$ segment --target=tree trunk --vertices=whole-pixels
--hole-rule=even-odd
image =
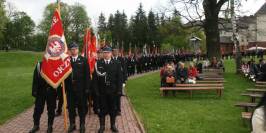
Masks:
[[[217,57],[219,60],[221,57],[220,46],[219,42],[220,42],[218,26],[218,22],[214,19],[212,17],[212,20],[206,20],[205,25],[204,31],[205,31],[206,38],[206,42],[207,54],[208,58]]]
[[[236,63],[236,73],[239,74],[241,73],[241,65],[242,57],[240,52],[240,48],[239,44],[240,46],[237,36],[237,29],[236,25],[237,27],[236,23],[235,12],[234,0],[232,0],[230,1],[231,7],[231,18],[233,33],[233,38],[234,44],[236,47],[236,55],[235,59]]]
[[[217,57],[219,59],[221,58],[220,43],[219,31],[218,24],[218,16],[220,9],[216,4],[216,0],[204,0],[203,4],[205,17],[204,27],[204,31],[206,36],[206,41],[207,55],[209,59],[213,57]]]

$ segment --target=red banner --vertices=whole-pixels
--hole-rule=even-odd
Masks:
[[[90,67],[90,73],[93,73],[94,69],[94,67],[96,60],[96,51],[97,53],[96,44],[96,36],[94,35],[92,36],[90,29],[86,29],[86,33],[84,37],[84,43],[82,53],[83,56],[87,58],[87,61]]]
[[[70,59],[69,55],[67,55],[67,46],[64,35],[63,25],[61,19],[60,14],[58,10],[56,10],[53,15],[51,28],[50,30],[47,44],[44,57],[43,58],[41,69],[41,75],[47,82],[50,85],[54,88],[56,88],[60,85],[62,81],[66,79],[72,71]]]
[[[92,42],[90,46],[90,49],[89,50],[90,52],[89,55],[90,53],[89,58],[90,72],[93,73],[95,64],[96,62],[96,53],[97,55],[96,42],[97,40],[95,34],[92,38],[92,41],[90,42]]]

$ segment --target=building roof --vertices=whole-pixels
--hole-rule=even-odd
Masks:
[[[261,5],[261,8],[254,14],[257,15],[262,14],[266,14],[266,1],[262,7]]]

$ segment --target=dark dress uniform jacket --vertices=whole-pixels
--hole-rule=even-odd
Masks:
[[[72,56],[71,59],[72,73],[68,78],[67,80],[70,80],[67,83],[67,90],[69,91],[73,91],[83,95],[83,94],[91,92],[90,91],[90,69],[88,64],[86,58],[82,57],[83,56],[78,56],[78,57],[74,63]]]
[[[93,76],[93,81],[96,94],[99,95],[109,94],[114,95],[121,94],[122,92],[122,87],[123,77],[122,73],[121,66],[120,62],[113,59],[111,59],[109,65],[105,64],[104,59],[100,59],[102,60],[97,61],[97,68],[98,72],[102,73],[106,73],[106,75],[104,76],[100,76],[95,70]]]
[[[41,68],[41,64],[42,64],[41,62],[37,64],[34,71],[32,86],[32,96],[36,97],[37,96],[44,95],[46,93],[46,89],[48,88],[52,88],[51,86],[47,84],[47,83],[42,77],[40,74]]]
[[[117,57],[113,57],[113,60],[118,61],[119,61],[120,64],[122,68],[122,77],[123,79],[122,80],[124,84],[127,79],[127,72],[128,74],[127,69],[127,61],[123,58],[119,56]]]
[[[71,61],[72,71],[71,75],[66,79],[67,93],[68,104],[69,118],[71,124],[75,123],[76,110],[75,108],[79,109],[78,110],[78,114],[80,119],[80,123],[85,123],[85,117],[87,110],[87,95],[85,95],[91,91],[89,91],[90,79],[90,75],[89,66],[87,62],[86,58],[82,57],[83,56],[78,56],[75,62],[71,56]]]

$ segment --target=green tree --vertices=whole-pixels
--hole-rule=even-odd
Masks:
[[[189,35],[190,35],[188,30],[184,28],[182,23],[181,20],[180,16],[176,16],[173,14],[170,20],[164,22],[164,24],[160,26],[159,30],[162,41],[163,44],[172,45],[173,48],[176,49],[181,49],[185,48],[188,49],[189,47]],[[166,46],[162,46],[162,48],[164,47]]]
[[[64,29],[64,32],[67,42],[71,42],[74,41],[80,44],[81,45],[83,40],[83,36],[87,27],[90,27],[90,20],[86,13],[85,8],[84,6],[78,3],[75,4],[71,6],[61,2],[61,6],[60,11]],[[51,27],[51,21],[55,8],[56,10],[57,5],[56,3],[52,3],[47,6],[43,14],[43,18],[39,26],[38,27],[40,30],[41,35],[44,35],[47,39],[49,31]],[[39,42],[42,44],[46,44],[46,42]]]
[[[0,0],[0,49],[6,44],[2,44],[4,43],[4,32],[6,29],[5,30],[6,26],[7,21],[8,23],[8,18],[6,17],[5,6],[5,0]]]
[[[206,42],[207,54],[209,58],[214,57],[214,56],[219,58],[221,57],[220,44],[220,38],[218,25],[219,15],[222,11],[222,8],[225,3],[229,1],[230,0],[187,0],[186,2],[177,0],[171,0],[170,2],[175,8],[174,10],[180,9],[176,7],[184,6],[183,10],[179,10],[182,15],[182,11],[183,13],[182,17],[191,23],[192,26],[200,26],[204,28],[204,32],[206,36]],[[237,1],[241,2],[241,0]],[[201,8],[202,6],[202,10],[201,12]]]
[[[157,28],[155,15],[152,10],[151,10],[148,15],[148,28],[147,39],[147,43],[151,46],[152,46],[158,43],[158,28]]]
[[[113,44],[114,43],[113,40],[114,36],[113,32],[114,28],[114,16],[115,15],[111,14],[109,16],[107,25],[108,33],[106,36],[106,40],[110,43]]]
[[[15,49],[28,50],[32,49],[32,39],[35,26],[35,24],[31,18],[24,12],[15,12],[13,16],[11,17],[9,22],[7,23],[5,33],[5,42]]]
[[[134,17],[132,27],[133,25],[133,32],[132,30],[134,40],[137,44],[138,47],[142,48],[147,42],[147,38],[148,26],[147,19],[144,9],[143,11],[143,7],[142,4],[140,4],[135,16]]]
[[[39,35],[41,35],[45,36],[41,38],[46,38],[46,40],[42,40],[45,42],[37,42],[41,45],[46,45],[48,36],[49,35],[49,31],[51,27],[52,19],[52,17],[56,8],[57,8],[57,3],[52,3],[48,5],[47,5],[43,13],[43,18],[38,26]],[[69,29],[71,23],[70,18],[71,20],[69,13],[70,15],[70,6],[65,3],[62,3],[61,1],[60,8],[60,12],[63,24],[65,36],[68,43],[68,39],[69,41],[71,37]]]
[[[90,27],[91,23],[90,24],[90,20],[87,14],[84,6],[78,3],[76,3],[76,4],[70,7],[70,13],[68,14],[70,17],[70,23],[69,27],[64,27],[71,30],[69,31],[71,36],[69,41],[73,41],[76,42],[81,45],[83,43],[83,39],[82,39],[84,35],[85,31],[86,28]]]
[[[100,38],[102,39],[106,38],[106,35],[108,31],[107,30],[107,26],[106,19],[103,13],[101,13],[98,19],[98,27],[97,25],[99,36],[100,34]]]

